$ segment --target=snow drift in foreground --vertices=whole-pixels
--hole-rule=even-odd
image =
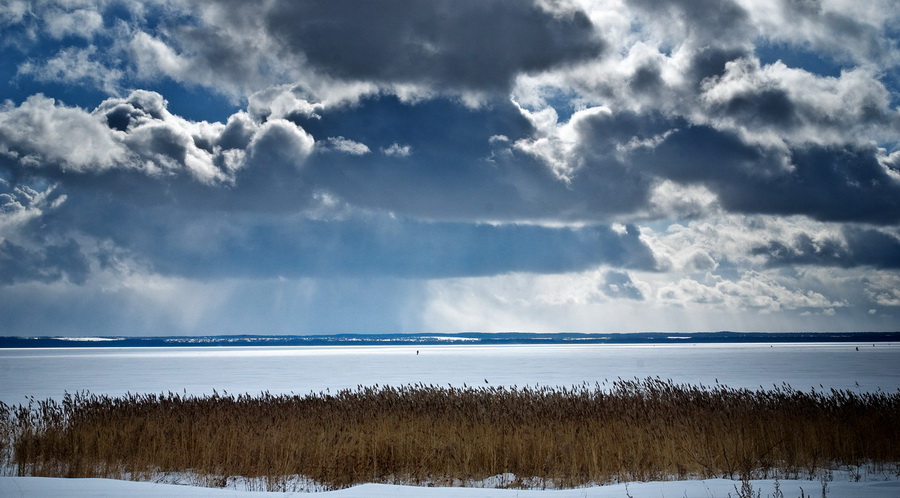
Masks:
[[[504,490],[496,489],[421,487],[375,484],[366,484],[342,490],[310,494],[306,493],[252,492],[155,483],[124,481],[105,479],[73,479],[26,477],[0,477],[0,496],[30,498],[53,496],[65,496],[74,498],[113,497],[200,497],[223,498],[262,498],[311,496],[325,498],[431,497],[472,498],[508,498],[523,497],[546,498],[691,498],[713,498],[738,497],[742,482],[725,479],[634,483],[563,490]],[[895,498],[900,496],[900,480],[879,481],[871,480],[861,482],[833,481],[825,483],[827,498]],[[801,492],[807,496],[821,497],[823,482],[806,480],[784,480],[777,483],[784,498],[801,497]],[[753,496],[760,492],[762,497],[774,496],[776,484],[775,480],[752,480]]]

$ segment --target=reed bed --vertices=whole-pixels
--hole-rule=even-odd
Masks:
[[[67,394],[62,401],[32,401],[26,406],[0,406],[0,451],[8,466],[21,475],[80,477],[132,477],[181,472],[218,477],[212,482],[222,484],[231,476],[266,480],[275,488],[288,476],[303,476],[331,489],[366,482],[445,484],[472,482],[500,474],[511,474],[543,486],[568,487],[617,481],[723,477],[811,475],[828,467],[891,464],[900,460],[900,393],[857,393],[841,390],[800,392],[786,385],[757,391],[716,386],[679,385],[658,378],[569,387],[442,387],[422,384],[399,387],[377,386],[305,395],[236,395],[136,394],[114,397],[85,393]]]

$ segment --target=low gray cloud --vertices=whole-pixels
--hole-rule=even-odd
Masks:
[[[63,281],[75,284],[83,284],[90,274],[89,262],[76,241],[53,230],[44,230],[45,213],[58,209],[66,197],[53,194],[54,186],[41,192],[25,187],[12,186],[0,178],[0,287],[31,282],[53,283]]]
[[[735,212],[792,215],[801,214],[822,221],[855,221],[881,223],[896,223],[900,218],[900,184],[886,169],[879,159],[880,151],[872,146],[841,145],[825,146],[811,145],[792,148],[787,152],[745,143],[738,135],[703,126],[693,126],[675,131],[657,147],[637,153],[636,157],[662,177],[689,184],[694,183],[702,184],[717,194],[722,207]]]
[[[602,264],[618,267],[655,271],[659,266],[652,251],[640,237],[639,228],[631,226],[623,233],[602,225],[574,228],[551,228],[532,225],[423,222],[380,215],[318,220],[295,216],[273,216],[258,217],[212,211],[187,213],[167,207],[130,206],[119,201],[83,198],[76,200],[70,195],[66,207],[48,214],[42,219],[48,230],[68,231],[87,212],[108,213],[90,225],[83,225],[78,232],[91,240],[105,241],[159,274],[204,279],[241,278],[368,276],[424,278],[487,276],[513,272],[554,273],[584,270]]]
[[[23,246],[4,240],[0,240],[0,285],[5,285],[35,281],[49,283],[64,280],[76,284],[84,283],[89,273],[88,263],[75,240],[70,240],[59,243],[44,244],[37,248],[31,248]]]
[[[765,245],[752,248],[752,254],[765,256],[770,266],[801,265],[830,266],[846,268],[863,266],[882,269],[893,269],[900,268],[900,238],[897,234],[869,228],[846,227],[842,230],[841,237],[826,237],[817,239],[806,233],[799,234],[792,240],[786,242],[780,241],[772,241]]]
[[[426,281],[390,278],[274,279],[217,281],[208,283],[137,274],[118,279],[123,283],[111,281],[89,282],[84,285],[22,285],[3,287],[0,309],[4,334],[27,336],[38,334],[55,336],[109,335],[150,336],[181,334],[195,335],[265,333],[269,334],[392,333],[402,332],[415,333],[427,330],[417,312],[425,305]]]
[[[604,275],[604,282],[599,286],[601,291],[608,297],[629,299],[641,301],[645,299],[643,293],[634,283],[628,273],[624,272],[609,270]]]

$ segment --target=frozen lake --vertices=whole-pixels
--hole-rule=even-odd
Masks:
[[[307,393],[369,385],[398,385],[418,383],[461,386],[540,385],[561,386],[657,376],[680,383],[724,384],[736,388],[768,388],[785,382],[802,391],[815,387],[892,392],[900,388],[900,343],[831,343],[773,344],[746,344],[535,345],[340,346],[280,347],[54,348],[42,349],[0,349],[0,401],[10,404],[26,403],[26,396],[61,398],[64,393],[85,390],[100,394],[183,392],[198,394],[226,391],[230,393]]]

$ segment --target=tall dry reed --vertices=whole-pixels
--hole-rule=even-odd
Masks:
[[[66,395],[62,402],[33,400],[28,406],[4,407],[1,449],[19,474],[50,476],[137,476],[163,472],[192,472],[205,475],[272,479],[299,474],[334,488],[363,482],[446,483],[476,480],[507,472],[555,486],[574,486],[595,482],[724,476],[729,477],[778,473],[810,474],[825,466],[899,462],[900,454],[900,393],[857,393],[841,390],[803,392],[784,386],[755,391],[717,386],[680,385],[657,379],[617,381],[608,386],[498,388],[442,387],[421,384],[401,387],[377,386],[306,395],[231,395],[133,394],[113,397],[84,393]]]

